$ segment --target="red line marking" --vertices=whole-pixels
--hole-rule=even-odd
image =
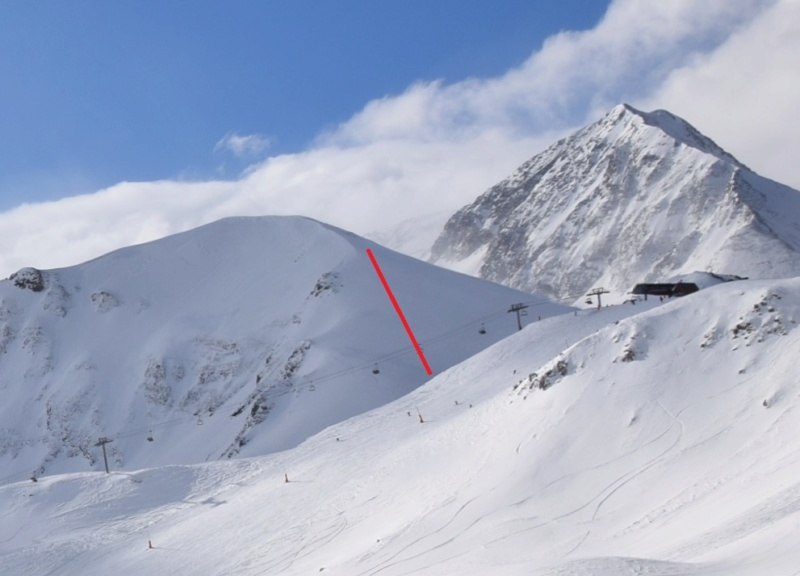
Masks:
[[[425,357],[423,352],[412,331],[382,271],[375,258],[371,249],[367,248],[367,253],[386,291],[388,296],[396,311],[420,359],[428,375],[432,375],[432,371]]]

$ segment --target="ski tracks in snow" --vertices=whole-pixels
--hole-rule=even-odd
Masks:
[[[667,555],[668,558],[683,559],[691,558],[706,554],[712,551],[752,535],[768,526],[771,526],[800,512],[800,481],[732,518],[719,527],[705,532],[685,543],[670,550]]]
[[[635,470],[623,475],[619,478],[607,486],[603,491],[610,490],[598,503],[592,516],[591,521],[595,520],[602,506],[617,492],[628,483],[665,459],[668,454],[680,443],[685,433],[685,426],[679,417],[685,408],[675,415],[671,414],[659,401],[658,406],[673,419],[673,422],[678,424],[680,429],[678,435],[672,443],[664,450],[655,457]],[[668,433],[674,426],[670,426],[667,430]]]
[[[594,522],[603,506],[626,485],[666,459],[669,454],[676,448],[684,437],[685,426],[679,417],[686,407],[674,415],[659,402],[655,402],[673,421],[660,434],[643,444],[621,455],[600,464],[562,476],[543,486],[543,490],[567,479],[603,468],[620,461],[658,442],[678,427],[678,433],[669,445],[652,458],[631,470],[619,476],[609,483],[588,500],[582,504],[568,511],[528,527],[517,530],[502,537],[488,542],[487,545],[493,545],[521,534],[545,527],[581,512],[596,503],[588,522]],[[577,551],[590,536],[592,530],[588,530],[578,543],[561,557],[565,558]],[[542,495],[535,494],[513,505],[517,506]]]
[[[420,550],[402,558],[398,558],[421,544],[441,534],[457,520],[467,508],[486,494],[469,499],[454,512],[450,518],[436,529],[429,531],[400,548],[389,557],[370,568],[358,573],[357,576],[373,576],[398,565],[416,560],[451,543],[471,529],[484,519],[484,515],[479,515],[463,528],[448,537],[444,540],[434,544],[427,544]],[[426,567],[454,559],[469,553],[468,550],[457,554],[451,555],[432,564],[426,564]],[[425,568],[417,568],[405,573],[410,574],[417,572]]]

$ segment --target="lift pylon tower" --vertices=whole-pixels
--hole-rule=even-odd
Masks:
[[[518,330],[522,329],[521,319],[521,315],[525,315],[528,313],[524,311],[529,307],[527,304],[520,303],[516,304],[513,304],[507,312],[509,313],[514,312],[516,313],[518,326]]]
[[[106,449],[105,445],[113,441],[113,439],[105,437],[101,437],[95,446],[102,446],[105,468],[106,473],[109,474],[109,470],[107,456]]]
[[[598,311],[601,307],[601,298],[602,294],[607,294],[611,292],[601,287],[598,288],[593,288],[587,295],[587,297],[596,296],[598,305],[597,304]]]

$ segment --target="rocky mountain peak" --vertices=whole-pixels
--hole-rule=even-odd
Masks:
[[[699,270],[753,277],[787,277],[800,272],[800,232],[788,215],[800,213],[800,192],[758,176],[683,119],[663,110],[644,112],[622,103],[596,122],[559,141],[520,166],[517,171],[453,215],[432,247],[430,261],[498,282],[568,300],[576,300],[598,283],[623,295],[637,282],[653,281]]]
[[[644,112],[633,107],[628,104],[620,104],[609,112],[608,117],[622,123],[628,123],[634,125],[643,125],[642,130],[646,130],[647,127],[656,129],[675,140],[676,144],[688,146],[695,148],[699,151],[716,157],[726,162],[745,168],[738,160],[719,146],[710,138],[704,135],[685,120],[665,110],[660,109],[650,112]]]

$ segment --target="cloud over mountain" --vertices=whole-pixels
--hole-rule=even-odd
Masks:
[[[0,238],[9,249],[0,260],[0,276],[28,264],[44,268],[71,264],[131,243],[150,240],[231,215],[305,214],[363,233],[425,213],[458,208],[560,136],[618,102],[653,100],[652,106],[670,109],[692,121],[755,169],[799,187],[786,162],[798,145],[786,96],[800,76],[791,21],[798,8],[792,0],[646,3],[633,0],[616,0],[596,28],[580,32],[566,31],[549,39],[521,65],[496,78],[472,78],[451,84],[422,80],[403,93],[371,102],[349,120],[321,134],[312,147],[299,153],[273,157],[249,168],[236,181],[122,183],[92,194],[49,203],[25,206],[0,214]],[[759,69],[758,85],[777,88],[748,93],[754,98],[723,98],[719,88],[711,99],[687,89],[693,78],[743,78],[737,56],[746,44],[753,52],[746,69]],[[695,119],[715,107],[708,125]],[[747,78],[729,82],[745,86]],[[777,175],[762,167],[782,170]],[[754,128],[758,138],[747,137]]]

